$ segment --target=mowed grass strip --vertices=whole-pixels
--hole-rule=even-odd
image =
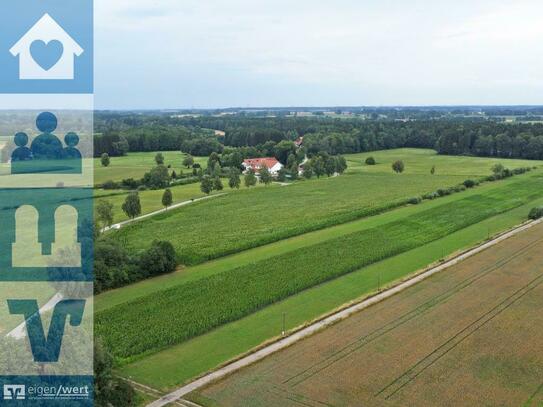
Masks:
[[[351,272],[378,261],[426,244],[475,223],[522,205],[543,195],[543,177],[531,177],[518,182],[484,193],[446,204],[379,227],[343,236],[293,252],[274,257],[203,279],[185,284],[120,305],[96,315],[96,333],[104,338],[109,347],[118,358],[128,360],[140,355],[151,353],[202,334],[225,323],[239,319],[266,306],[306,289]]]
[[[464,181],[463,177],[384,174],[349,173],[339,177],[305,181],[281,188],[266,187],[242,191],[209,201],[203,202],[156,216],[143,222],[138,222],[114,232],[109,236],[120,241],[127,249],[135,251],[146,249],[153,240],[168,240],[174,245],[180,264],[193,265],[294,236],[384,212],[406,204],[409,198],[444,187],[452,186]]]

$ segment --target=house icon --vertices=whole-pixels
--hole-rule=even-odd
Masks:
[[[19,56],[19,79],[24,80],[74,80],[74,64],[75,56],[79,57],[84,51],[82,47],[47,13],[10,49],[10,53],[14,56]]]

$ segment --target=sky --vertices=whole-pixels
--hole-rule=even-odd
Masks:
[[[289,106],[512,105],[543,104],[543,3],[539,0],[330,0],[95,0],[95,100],[97,109],[164,109]]]

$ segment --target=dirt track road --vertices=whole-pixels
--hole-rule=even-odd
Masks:
[[[348,307],[296,332],[291,335],[240,359],[202,377],[184,386],[148,405],[148,407],[162,407],[174,401],[219,379],[223,378],[240,369],[246,367],[296,343],[301,340],[311,336],[327,327],[340,321],[360,311],[391,297],[416,284],[475,255],[543,222],[543,219],[520,226],[458,256],[440,265],[427,270],[410,279],[399,284],[375,296]]]

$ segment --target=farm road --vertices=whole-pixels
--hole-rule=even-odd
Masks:
[[[114,224],[109,227],[103,228],[100,232],[105,232],[109,230],[117,230],[124,226],[134,222],[148,218],[163,213],[176,209],[180,207],[186,206],[197,202],[211,199],[226,195],[226,193],[219,193],[221,194],[212,195],[181,202],[170,206],[171,207],[166,208],[143,215],[138,217]]]
[[[198,379],[151,403],[146,407],[163,407],[198,389],[203,387],[240,369],[248,366],[278,351],[286,348],[299,341],[312,335],[328,326],[340,321],[372,305],[380,302],[424,280],[481,252],[530,228],[543,222],[543,218],[522,225],[493,239],[433,268],[427,270],[393,287],[359,303],[346,308],[298,331],[291,335],[242,358],[227,365]]]

